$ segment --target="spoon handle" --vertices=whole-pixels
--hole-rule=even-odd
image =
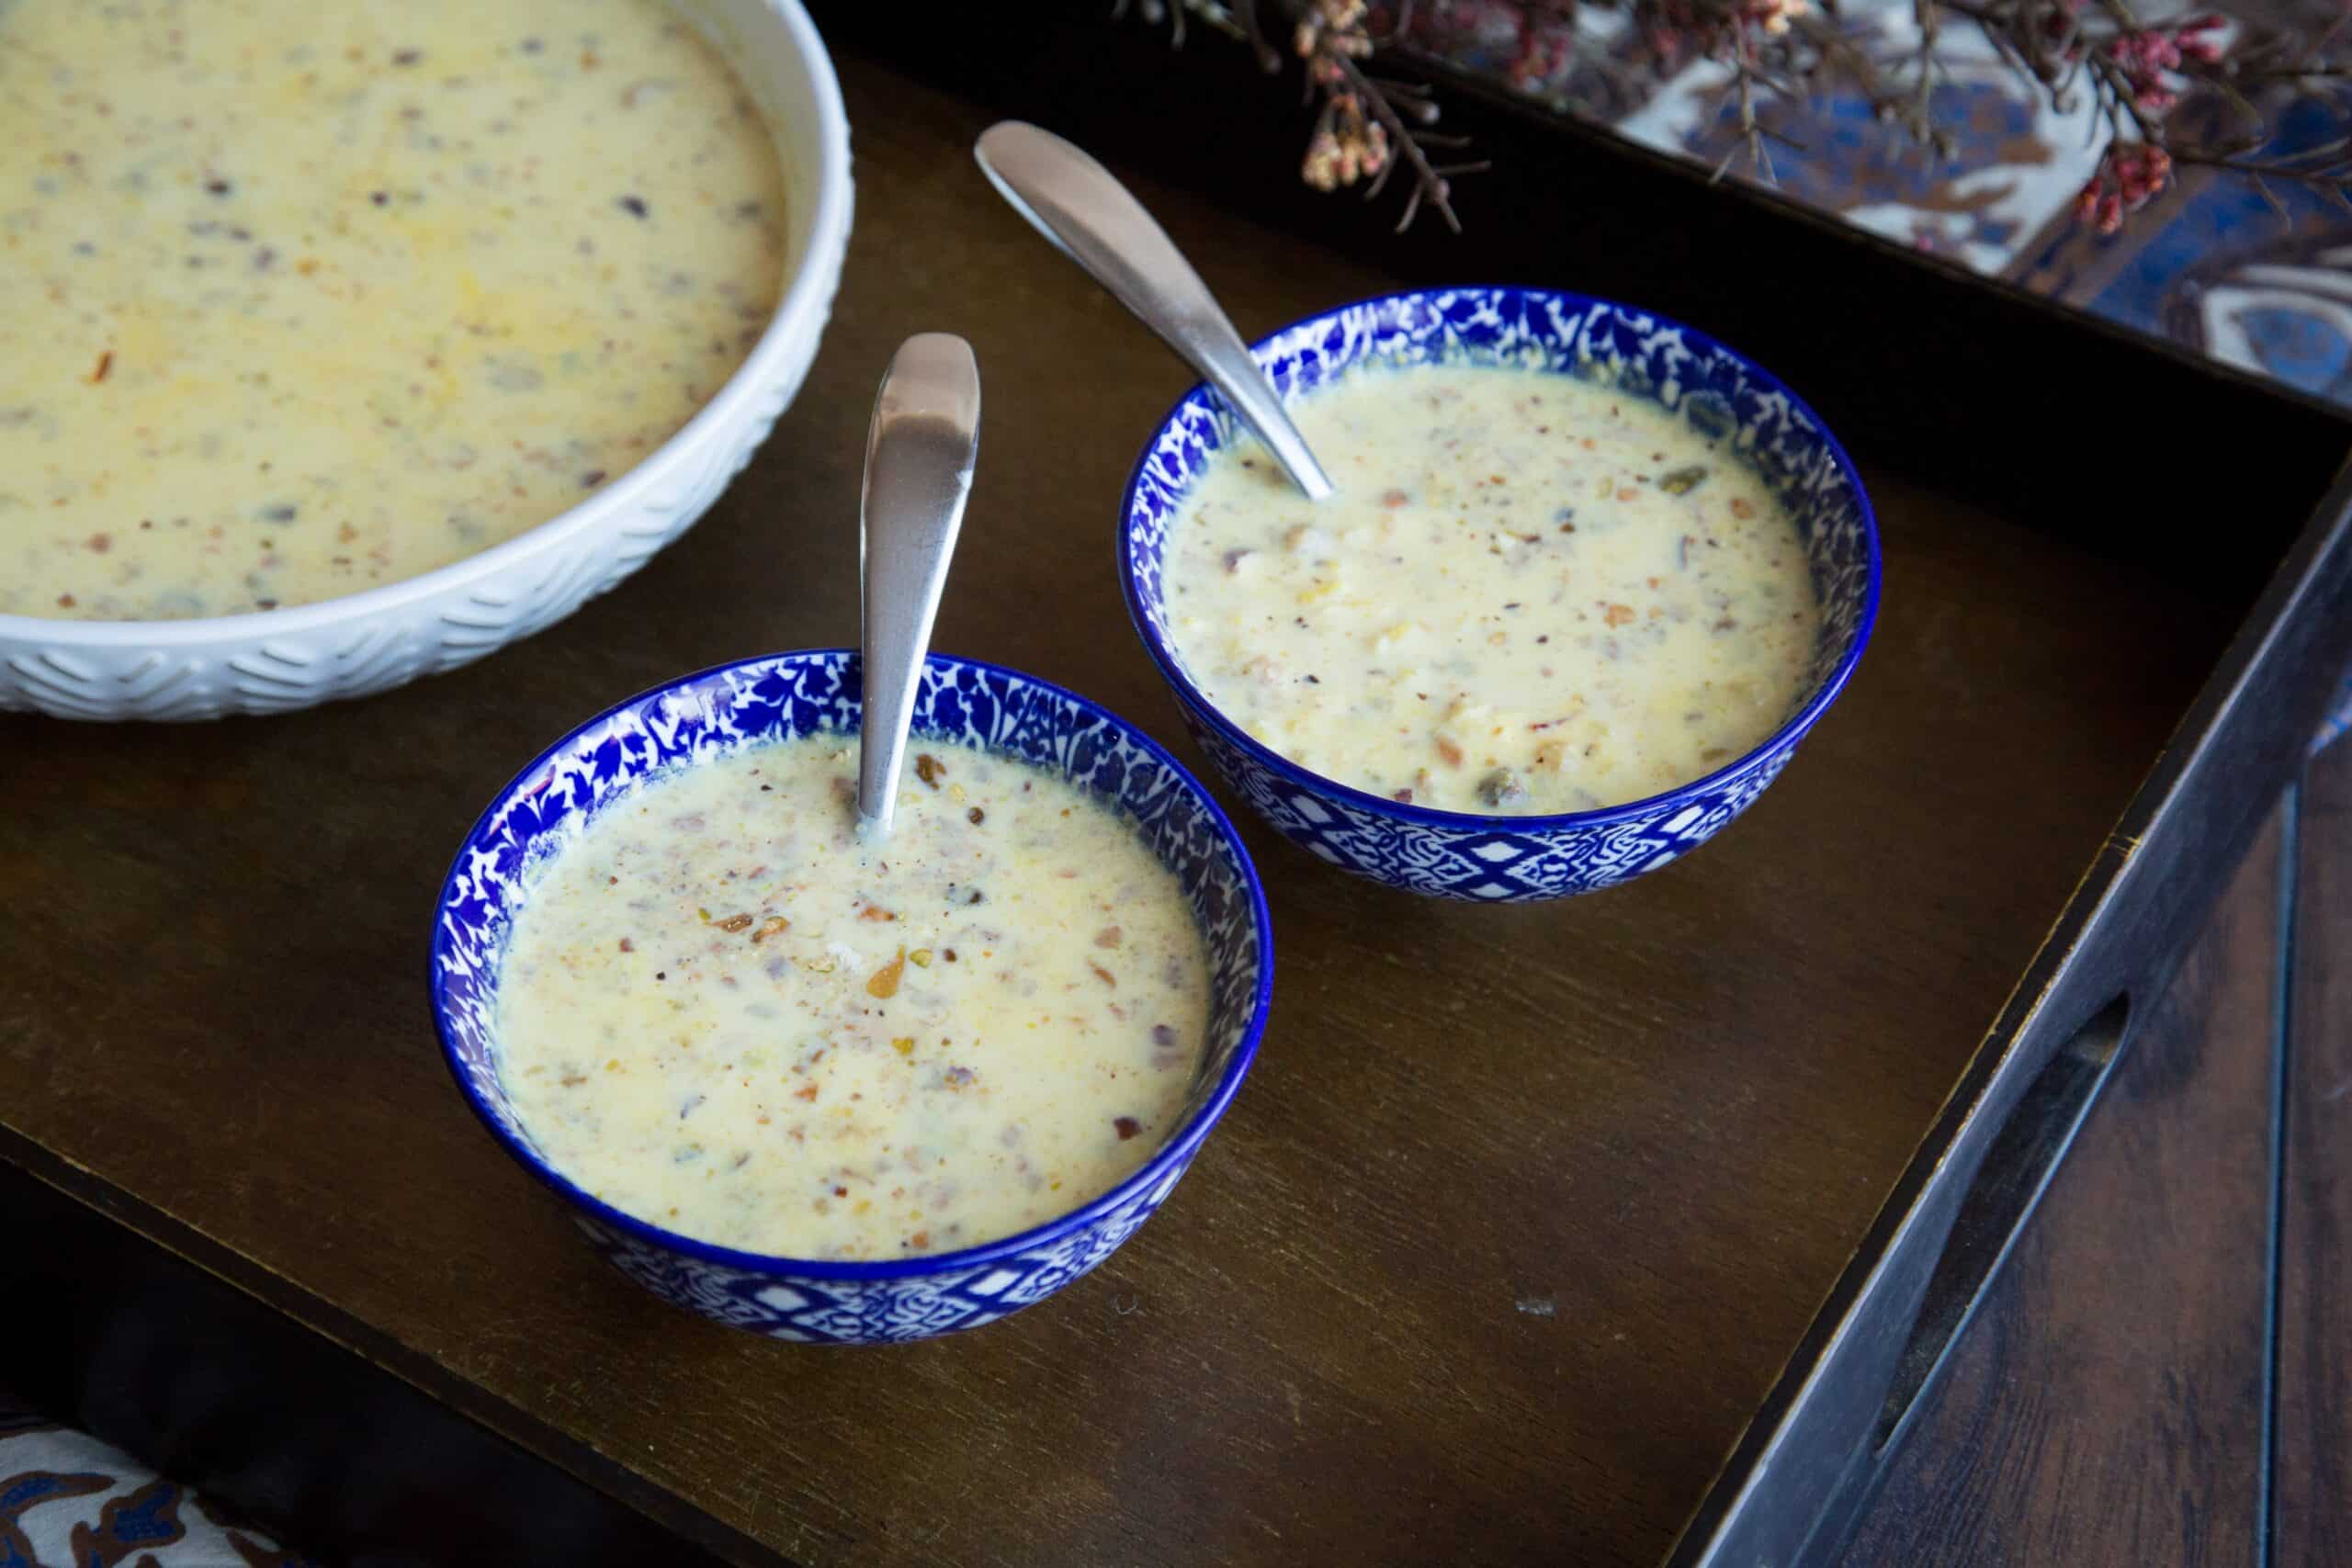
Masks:
[[[1328,499],[1334,488],[1284,411],[1281,400],[1201,279],[1159,225],[1124,186],[1088,153],[1057,135],[1025,122],[1006,120],[983,132],[974,149],[980,168],[1016,210],[1198,370],[1252,429],[1311,501]]]
[[[861,745],[858,804],[862,828],[877,838],[889,832],[915,697],[935,615],[973,479],[980,399],[977,365],[969,344],[952,334],[924,333],[909,338],[899,349],[879,387],[870,428],[861,507],[862,671]]]

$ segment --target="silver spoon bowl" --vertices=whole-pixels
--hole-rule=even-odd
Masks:
[[[1326,501],[1335,490],[1226,314],[1165,231],[1126,188],[1089,154],[1058,136],[1025,122],[1007,120],[981,134],[974,152],[981,170],[1015,209],[1193,367],[1261,439],[1301,491],[1312,501]]]
[[[977,363],[967,342],[949,333],[911,336],[899,347],[879,388],[870,429],[861,507],[862,682],[858,807],[861,832],[876,840],[889,833],[920,676],[973,479],[980,401]]]

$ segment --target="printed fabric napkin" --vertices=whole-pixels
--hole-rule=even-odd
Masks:
[[[157,1475],[128,1455],[84,1433],[52,1423],[0,1393],[0,1568],[322,1568],[314,1560],[283,1550],[270,1539],[225,1517],[191,1489]]]

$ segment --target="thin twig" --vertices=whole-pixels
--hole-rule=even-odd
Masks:
[[[1265,37],[1261,28],[1258,10],[1259,0],[1235,0],[1235,9],[1239,26],[1261,72],[1271,75],[1280,71],[1282,63],[1281,54]]]
[[[1343,56],[1335,56],[1341,77],[1359,93],[1392,139],[1392,156],[1405,158],[1413,168],[1417,186],[1396,231],[1400,233],[1408,230],[1424,199],[1454,233],[1462,232],[1462,225],[1450,202],[1450,190],[1445,180],[1434,172],[1430,163],[1385,97],[1374,87],[1353,61]]]

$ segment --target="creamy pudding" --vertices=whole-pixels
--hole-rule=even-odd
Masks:
[[[1766,740],[1806,692],[1820,618],[1804,550],[1787,511],[1735,451],[1657,404],[1568,376],[1495,367],[1364,367],[1303,399],[1290,412],[1340,491],[1321,504],[1305,499],[1255,439],[1241,436],[1215,455],[1168,531],[1162,579],[1169,635],[1193,682],[1222,713],[1275,751],[1335,782],[1418,806],[1479,814],[1571,813],[1638,800],[1705,775]]]
[[[1204,1051],[1208,1002],[1207,950],[1183,891],[1127,822],[1057,774],[969,749],[917,740],[890,838],[871,847],[855,831],[856,749],[832,735],[756,747],[659,776],[600,812],[548,859],[526,889],[498,984],[500,1071],[519,1121],[549,1163],[594,1197],[664,1228],[739,1249],[806,1258],[883,1259],[971,1247],[1036,1225],[1100,1196],[1141,1166],[1175,1129]]]
[[[715,51],[658,0],[404,0],[395,6],[289,0],[0,0],[0,290],[17,306],[0,319],[0,613],[131,621],[216,615],[316,602],[415,576],[514,537],[609,484],[687,422],[738,367],[771,318],[783,282],[783,185],[772,134]]]

